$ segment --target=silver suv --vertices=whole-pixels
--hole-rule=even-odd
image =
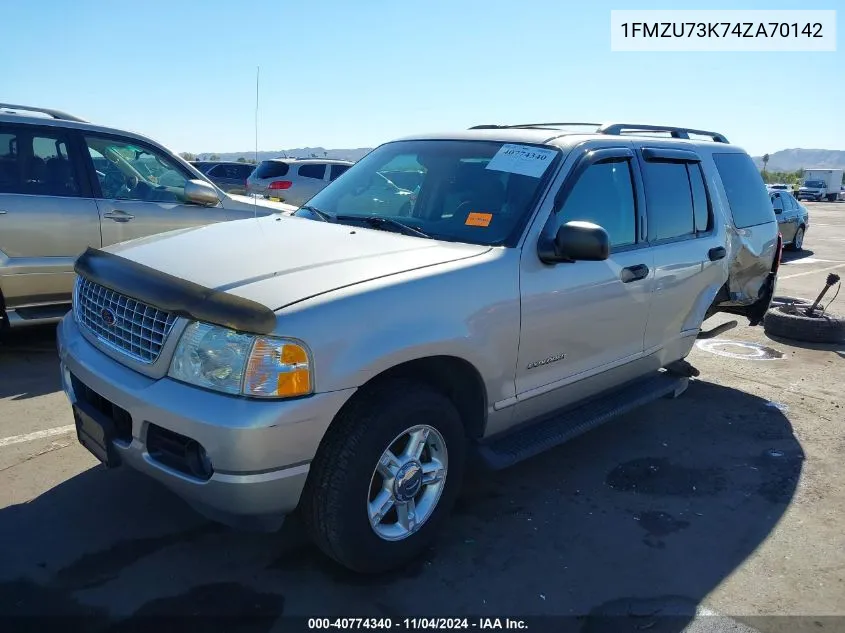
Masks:
[[[296,208],[224,193],[193,167],[150,139],[132,133],[93,125],[63,112],[0,103],[0,328],[55,322],[69,310],[74,277],[73,262],[87,247],[99,247],[162,232],[223,221],[291,211]]]
[[[246,180],[247,193],[262,196],[297,206],[301,205],[346,171],[353,163],[349,161],[325,159],[278,159],[263,160]]]
[[[695,369],[683,361],[702,332],[702,321],[720,310],[744,315],[756,325],[769,306],[779,263],[780,241],[774,212],[752,158],[716,133],[616,124],[568,132],[562,123],[507,127],[490,126],[461,132],[408,138],[379,146],[291,216],[251,219],[86,252],[78,261],[74,310],[62,320],[58,335],[64,388],[72,404],[80,442],[108,466],[128,465],[162,482],[208,516],[229,523],[274,529],[297,508],[314,540],[325,553],[355,571],[374,572],[400,565],[421,551],[445,523],[471,455],[498,469],[532,456],[648,401],[681,394]],[[386,199],[385,173],[404,183]]]

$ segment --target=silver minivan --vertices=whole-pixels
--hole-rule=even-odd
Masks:
[[[347,170],[353,163],[349,161],[326,159],[270,159],[261,162],[247,179],[247,194],[262,196],[296,206],[300,206]]]

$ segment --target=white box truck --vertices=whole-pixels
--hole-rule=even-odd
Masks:
[[[836,201],[841,191],[843,174],[843,169],[817,169],[805,169],[802,185],[799,187],[798,196],[799,200],[831,201]]]

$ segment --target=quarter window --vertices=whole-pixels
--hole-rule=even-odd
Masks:
[[[558,215],[560,224],[571,221],[584,221],[591,222],[603,227],[610,237],[611,245],[617,247],[636,244],[636,207],[630,165],[628,159],[621,159],[593,164],[584,171],[572,189]]]
[[[736,227],[743,228],[775,221],[771,203],[766,194],[765,185],[759,172],[752,160],[747,154],[739,153],[713,153],[713,159],[723,184],[731,213]]]
[[[350,168],[348,165],[332,164],[330,170],[331,168],[330,175],[330,180],[334,180]]]

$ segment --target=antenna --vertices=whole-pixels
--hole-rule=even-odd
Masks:
[[[258,162],[258,122],[259,100],[259,88],[260,70],[260,66],[258,66],[256,76],[256,95],[255,118],[255,157],[256,165]]]

